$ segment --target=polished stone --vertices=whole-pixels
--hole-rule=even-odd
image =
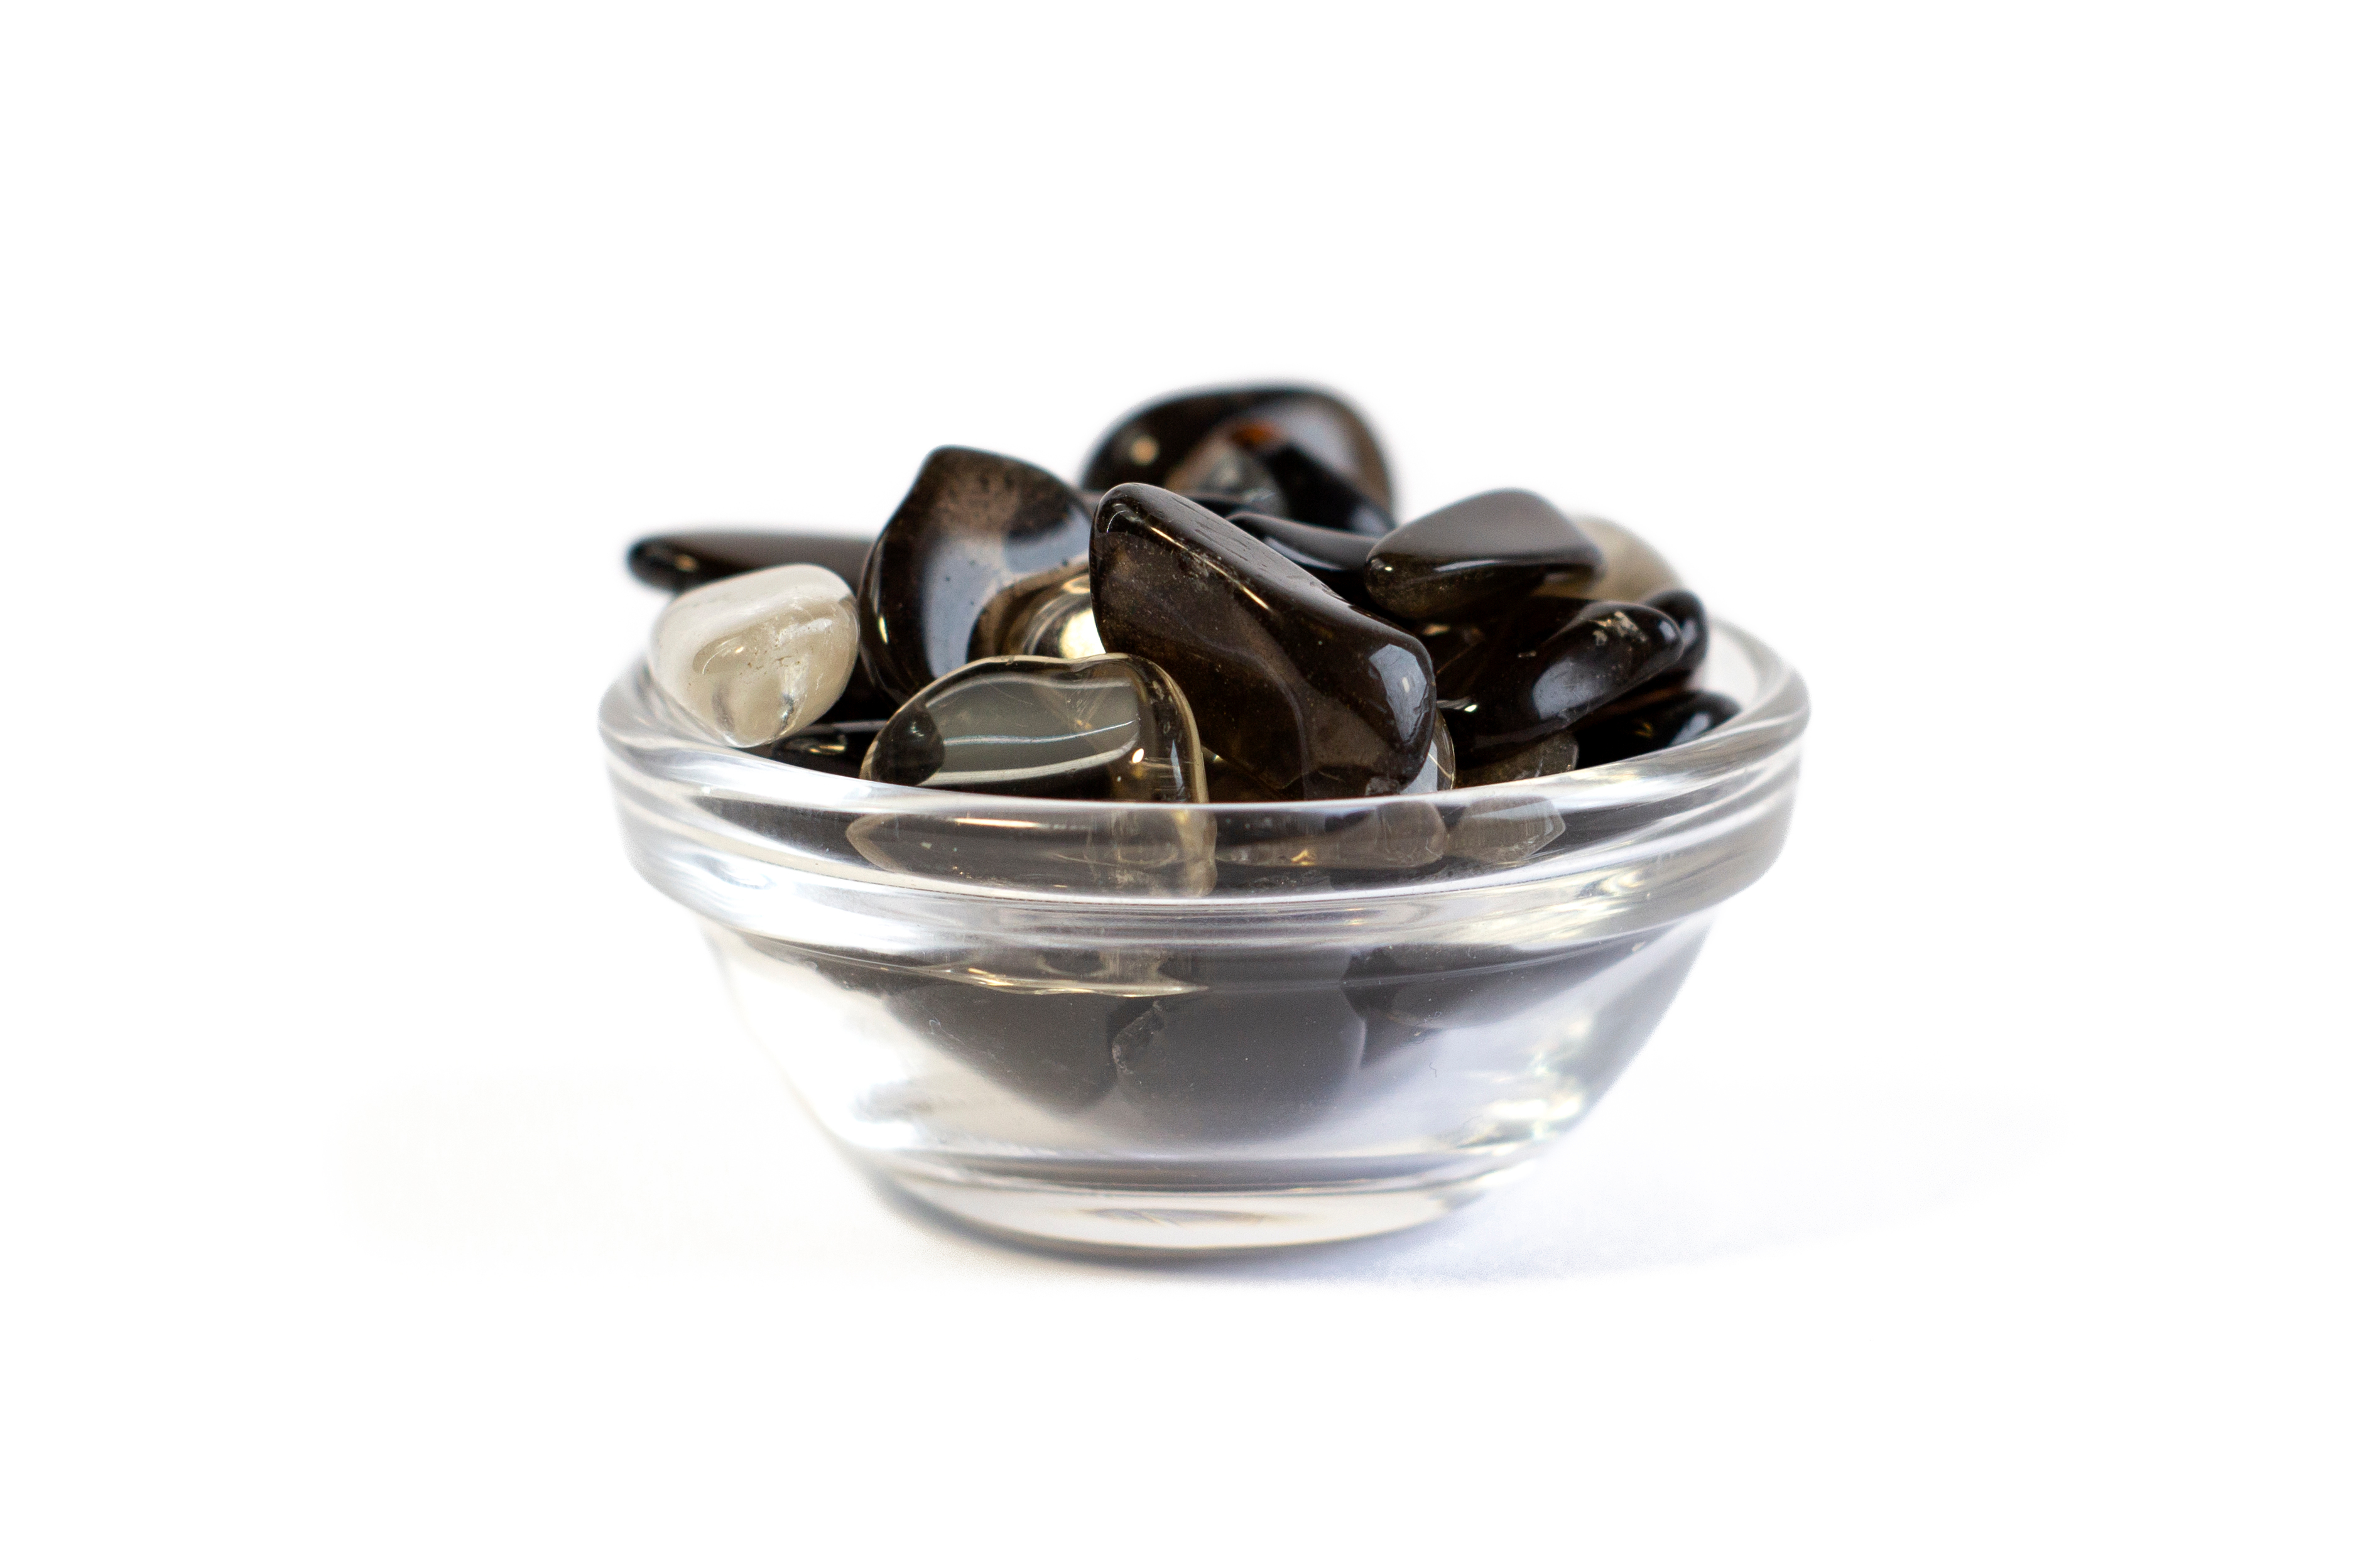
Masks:
[[[1385,506],[1362,491],[1347,476],[1283,433],[1252,416],[1234,421],[1206,443],[1203,451],[1217,451],[1223,442],[1240,449],[1269,477],[1280,496],[1280,505],[1256,507],[1308,524],[1377,537],[1391,532],[1397,524]],[[1233,489],[1234,485],[1179,483],[1178,489]]]
[[[1002,591],[1021,580],[1086,555],[1091,518],[1077,494],[1052,475],[1024,461],[965,448],[944,447],[933,452],[873,547],[859,594],[866,667],[883,693],[902,701],[970,659],[974,634],[984,612]]]
[[[881,718],[835,721],[828,713],[828,719],[780,740],[765,751],[775,761],[843,776],[856,777],[872,741],[886,721]]]
[[[1241,510],[1230,513],[1229,521],[1303,567],[1316,580],[1360,608],[1372,605],[1366,587],[1365,563],[1376,542],[1370,536],[1312,525],[1253,511]]]
[[[1670,667],[1682,651],[1682,628],[1672,616],[1646,605],[1530,597],[1486,629],[1486,636],[1449,658],[1436,677],[1462,767],[1474,770],[1563,731]]]
[[[1335,804],[1331,809],[1302,812],[1294,804],[1276,813],[1222,813],[1217,853],[1222,884],[1262,889],[1315,884],[1315,879],[1290,874],[1409,869],[1435,863],[1444,855],[1445,826],[1434,802],[1426,795]]]
[[[1211,966],[1190,992],[1153,997],[1110,1041],[1117,1088],[1108,1104],[1154,1135],[1192,1143],[1269,1138],[1312,1124],[1344,1104],[1362,1063],[1365,1026],[1338,984],[1322,975],[1292,978],[1292,984],[1251,984],[1248,978],[1221,975]],[[1307,967],[1294,958],[1288,966],[1294,971]]]
[[[1579,742],[1574,734],[1565,731],[1548,736],[1531,746],[1503,754],[1483,764],[1459,770],[1454,782],[1459,788],[1499,783],[1518,782],[1571,771],[1579,764]]]
[[[1581,597],[1619,602],[1644,602],[1655,594],[1682,585],[1680,578],[1664,558],[1643,539],[1607,519],[1579,514],[1574,521],[1602,549],[1605,564],[1598,579],[1581,587],[1569,585],[1561,590]]]
[[[650,641],[649,666],[657,686],[712,733],[736,747],[763,747],[820,719],[843,693],[858,658],[858,616],[849,585],[834,573],[815,565],[786,565],[743,574],[691,590],[671,602],[657,620]]]
[[[1669,689],[1650,693],[1637,700],[1617,704],[1584,722],[1577,731],[1580,767],[1596,767],[1655,752],[1693,741],[1726,722],[1739,712],[1738,703],[1716,692]]]
[[[1309,452],[1377,506],[1386,509],[1393,504],[1391,484],[1380,446],[1360,413],[1331,394],[1302,386],[1259,385],[1209,389],[1169,396],[1133,410],[1113,426],[1091,454],[1082,470],[1082,488],[1101,492],[1122,483],[1144,482],[1183,490],[1187,486],[1169,483],[1169,478],[1219,426],[1238,416],[1250,415]]]
[[[1399,793],[1408,795],[1438,792],[1454,787],[1458,782],[1457,758],[1448,725],[1442,721],[1433,725],[1431,742],[1423,768]]]
[[[1603,564],[1602,550],[1573,521],[1542,498],[1525,490],[1502,489],[1475,495],[1426,515],[1375,541],[1365,564],[1366,586],[1373,600],[1390,614],[1430,621],[1461,616],[1525,594],[1548,579],[1589,584]]]
[[[1686,684],[1704,664],[1709,647],[1708,619],[1701,599],[1686,588],[1670,588],[1647,596],[1642,602],[1674,617],[1682,630],[1683,648],[1674,662],[1646,684],[1659,688]]]
[[[1070,593],[1084,594],[1087,584],[1087,564],[1083,556],[1009,583],[990,598],[977,616],[966,650],[966,660],[1007,656],[1033,650],[1020,647],[1029,622],[1040,609]]]
[[[860,582],[871,539],[816,532],[752,530],[699,530],[650,536],[638,541],[630,547],[626,562],[632,574],[648,584],[674,594],[749,572],[786,564],[811,564],[825,567],[853,585]]]
[[[1426,765],[1435,712],[1429,657],[1412,635],[1361,614],[1297,565],[1231,523],[1166,489],[1134,484],[1111,490],[1099,510],[1091,558],[1095,620],[1105,647],[1154,661],[1183,689],[1206,744],[1274,798],[1316,798],[1394,794]]]
[[[1096,804],[1071,820],[1025,816],[1012,804],[999,801],[982,813],[944,816],[934,811],[879,810],[856,819],[845,832],[849,846],[875,867],[898,874],[942,881],[1070,892],[1176,897],[1199,897],[1217,886],[1217,823],[1208,810],[1175,808],[1162,803]]]
[[[1105,654],[1094,616],[1090,584],[1082,578],[1035,604],[1016,626],[1012,653],[1065,659],[1094,658]]]
[[[1199,742],[1184,696],[1164,672],[1140,658],[1108,656],[1082,661],[1016,657],[987,659],[966,665],[917,693],[880,731],[860,767],[860,776],[871,781],[949,790],[1056,798],[1187,803],[1206,799]]]

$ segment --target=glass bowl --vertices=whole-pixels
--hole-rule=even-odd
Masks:
[[[629,855],[646,879],[702,919],[745,1018],[819,1124],[850,1159],[923,1202],[984,1228],[1062,1247],[1169,1251],[1250,1248],[1370,1236],[1436,1217],[1511,1177],[1587,1112],[1655,1026],[1697,953],[1713,908],[1761,875],[1780,849],[1792,807],[1808,702],[1799,677],[1757,639],[1719,622],[1701,683],[1742,703],[1737,718],[1693,742],[1617,763],[1529,781],[1413,796],[1210,806],[1066,802],[909,789],[787,766],[704,739],[637,668],[611,687],[599,715]]]

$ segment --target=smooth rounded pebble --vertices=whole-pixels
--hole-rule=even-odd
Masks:
[[[859,620],[855,596],[845,580],[821,566],[796,564],[747,573],[689,591],[673,601],[655,623],[649,665],[659,688],[714,734],[736,748],[766,746],[819,720],[842,694],[859,656]]]

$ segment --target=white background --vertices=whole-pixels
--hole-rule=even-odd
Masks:
[[[8,672],[5,1083],[0,1086],[0,1554],[23,1563],[1009,1561],[2346,1562],[2348,1038],[2343,991],[2353,62],[2339,7],[1180,8],[13,7],[0,37],[0,437]],[[659,603],[619,569],[630,536],[690,520],[878,526],[932,445],[997,447],[1066,469],[1124,406],[1176,385],[1282,375],[1355,395],[1388,437],[1409,512],[1506,483],[1627,521],[1807,673],[1817,707],[1797,828],[1779,867],[1728,910],[1680,1004],[1616,1092],[1531,1183],[1417,1235],[1263,1262],[1162,1269],[1050,1260],[967,1239],[884,1205],[833,1161],[731,1017],[696,932],[623,865],[591,718]]]

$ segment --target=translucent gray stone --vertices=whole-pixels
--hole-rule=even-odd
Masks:
[[[882,729],[865,755],[860,776],[876,782],[959,791],[1056,798],[1190,803],[1207,799],[1198,737],[1183,695],[1165,673],[1145,660],[1114,655],[1082,660],[1012,657],[981,660],[963,667],[916,693]]]
[[[748,573],[688,591],[671,602],[657,620],[650,641],[649,665],[658,687],[705,728],[734,747],[765,747],[820,719],[843,692],[859,655],[857,605],[848,584],[825,568],[800,563]]]

